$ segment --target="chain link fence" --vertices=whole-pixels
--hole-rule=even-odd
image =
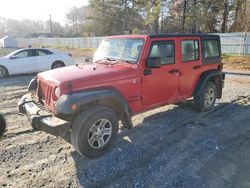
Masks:
[[[97,48],[102,39],[102,37],[90,37],[88,38],[28,38],[30,39],[24,38],[18,38],[17,40],[19,48],[20,47],[28,47],[29,45],[34,46],[41,46],[61,47],[80,48]],[[220,35],[222,52],[224,54],[231,54],[246,55],[250,55],[250,33],[218,33],[216,34]]]
[[[220,34],[221,44],[221,49],[223,54],[231,54],[246,55],[250,55],[250,33],[218,33],[219,36]]]
[[[20,47],[28,47],[29,45],[33,46],[37,46],[42,47],[42,46],[61,47],[80,48],[97,48],[102,39],[102,37],[90,37],[86,38],[18,38],[17,40],[19,48]]]

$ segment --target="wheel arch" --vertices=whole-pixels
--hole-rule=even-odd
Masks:
[[[217,70],[210,70],[202,73],[200,77],[198,82],[197,83],[193,92],[193,96],[199,96],[207,81],[211,81],[215,83],[217,91],[217,98],[220,99],[222,95],[222,91],[224,79],[224,75],[221,71]]]
[[[117,115],[119,120],[121,120],[123,124],[126,128],[132,128],[131,114],[131,110],[128,104],[125,99],[117,90],[109,88],[110,89],[97,89],[85,91],[82,91],[75,93],[64,95],[59,98],[56,104],[56,109],[58,113],[72,116],[73,117],[90,107],[96,105],[102,105],[107,106],[113,109]],[[74,103],[76,109],[74,112],[71,108],[71,107]]]
[[[54,64],[57,63],[62,63],[65,67],[66,65],[66,63],[64,61],[60,60],[56,60],[52,62],[54,63],[51,64],[51,69],[53,69]]]
[[[10,69],[6,66],[2,64],[0,64],[0,67],[3,67],[7,72],[7,76],[11,75],[10,74]]]

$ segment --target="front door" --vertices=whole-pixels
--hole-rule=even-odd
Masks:
[[[53,58],[54,60],[52,52],[49,51],[45,49],[36,49],[34,50],[35,52],[35,57],[37,64],[37,71],[40,72],[47,70],[50,70],[52,68]]]
[[[31,73],[35,72],[36,68],[36,62],[33,51],[32,49],[26,49],[28,50],[23,50],[13,55],[10,59],[9,65],[13,71],[14,74]]]
[[[147,106],[156,105],[160,103],[174,101],[177,96],[178,92],[180,76],[179,68],[179,64],[176,59],[176,43],[175,39],[167,39],[163,39],[152,41],[150,47],[148,54],[148,57],[161,57],[161,68],[149,68],[145,67],[144,74],[142,80],[142,104]]]

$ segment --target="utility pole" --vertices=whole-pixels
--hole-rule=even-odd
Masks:
[[[49,15],[50,28],[50,32],[52,36],[53,31],[52,24],[52,17],[53,16]]]
[[[195,12],[196,6],[196,0],[193,0],[193,9],[192,22],[192,30],[191,28],[192,32],[192,33],[196,33],[196,10]]]
[[[126,20],[127,14],[127,0],[124,0],[124,17],[123,28],[123,32],[126,33],[126,27],[127,23],[126,25],[127,19]]]
[[[131,34],[133,32],[134,28],[134,4],[135,4],[134,0],[132,0],[132,29]]]
[[[104,25],[105,23],[104,17],[105,11],[105,7],[104,9],[105,4],[104,0],[102,0],[103,12],[103,36],[105,36],[105,29],[104,31],[105,27]]]

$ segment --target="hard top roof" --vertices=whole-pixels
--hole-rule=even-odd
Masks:
[[[211,38],[218,39],[219,37],[219,35],[213,34],[196,33],[165,33],[164,33],[161,33],[157,34],[145,34],[143,35],[139,34],[125,35],[121,35],[107,36],[103,38],[108,38],[138,38],[144,38],[146,39],[147,37],[152,38],[160,38],[177,37],[194,37]]]
[[[161,34],[150,34],[149,37],[152,38],[159,38],[174,37],[196,37],[194,36],[202,37],[215,38],[219,38],[219,35],[212,34],[196,33],[165,33],[167,34],[163,33],[159,33]]]

